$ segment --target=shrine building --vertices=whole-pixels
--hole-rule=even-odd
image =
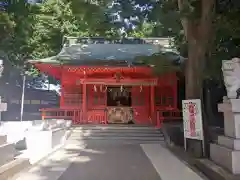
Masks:
[[[61,84],[61,88],[60,107],[49,108],[41,109],[43,119],[68,119],[72,120],[73,124],[132,124],[154,126],[160,127],[162,122],[165,120],[180,119],[180,113],[178,106],[178,79],[175,72],[163,74],[161,76],[153,74],[153,67],[144,63],[136,61],[136,57],[141,56],[149,56],[162,51],[169,51],[169,39],[165,38],[129,39],[109,40],[101,38],[73,38],[69,37],[65,39],[63,47],[60,53],[56,56],[38,60],[29,60],[28,62],[35,66],[41,72],[60,80]]]

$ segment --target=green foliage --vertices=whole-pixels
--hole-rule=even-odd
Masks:
[[[188,53],[187,43],[185,39],[183,29],[180,20],[183,16],[193,20],[198,20],[201,15],[201,0],[187,0],[182,11],[178,11],[177,1],[169,0],[120,0],[95,0],[91,1],[79,0],[48,0],[39,5],[26,4],[25,1],[11,0],[6,12],[0,12],[0,50],[4,51],[12,62],[17,65],[22,65],[27,58],[32,58],[37,59],[56,55],[61,50],[62,40],[64,35],[71,36],[101,36],[110,38],[119,36],[119,28],[124,26],[128,36],[139,37],[174,37],[174,45],[178,50],[182,56],[187,57]],[[240,48],[240,22],[238,17],[240,16],[240,5],[239,0],[226,1],[224,0],[217,0],[215,27],[215,39],[212,50],[206,56],[208,60],[205,75],[210,78],[219,78],[221,73],[221,61],[224,59],[229,59],[235,56],[239,56]],[[151,64],[155,64],[155,68],[162,72],[168,69],[172,71],[175,67],[173,69],[164,67],[173,67],[165,57],[155,55],[151,57],[147,57],[146,63]],[[118,13],[121,17],[119,21],[112,21],[111,14]],[[134,25],[134,29],[124,22],[125,18]],[[37,73],[33,68],[30,72]]]
[[[1,26],[1,32],[0,47],[8,56],[10,60],[16,64],[21,64],[22,60],[23,59],[29,55],[29,40],[32,35],[32,27],[33,29],[32,23],[34,22],[34,18],[32,14],[30,13],[34,8],[24,2],[25,1],[11,0],[13,1],[9,1],[9,4],[6,10],[6,12],[1,13],[0,18],[0,22],[3,26]],[[2,28],[3,27],[3,31]]]
[[[153,67],[155,73],[159,75],[160,74],[165,74],[171,72],[178,72],[182,70],[180,65],[179,62],[179,56],[175,54],[173,56],[173,53],[161,52],[162,53],[157,53],[150,56],[140,56],[135,59],[135,63],[144,64],[149,65],[147,66]]]
[[[117,31],[112,24],[107,21],[107,18],[104,13],[103,2],[98,5],[79,0],[50,0],[46,1],[42,4],[38,4],[36,5],[25,3],[25,1],[12,0],[7,9],[7,11],[0,14],[0,49],[7,53],[9,59],[17,65],[22,65],[27,58],[44,58],[55,55],[60,52],[63,36],[106,36],[108,37],[117,36]]]
[[[206,56],[207,60],[206,64],[206,68],[204,74],[205,78],[221,79],[221,66],[222,60],[230,59],[237,56],[239,57],[240,49],[240,23],[239,19],[240,13],[240,2],[237,0],[228,1],[222,0],[216,0],[216,14],[214,22],[214,26],[215,30],[212,35],[215,39],[214,43]],[[187,42],[185,38],[182,26],[180,22],[180,18],[184,16],[192,20],[197,20],[201,15],[201,11],[200,0],[188,0],[184,6],[183,11],[179,13],[176,1],[163,0],[158,2],[153,6],[153,10],[150,15],[151,16],[150,20],[155,21],[157,25],[155,28],[157,29],[157,32],[164,32],[164,35],[168,36],[172,36],[174,39],[174,44],[182,56],[187,57],[188,55],[188,51]]]

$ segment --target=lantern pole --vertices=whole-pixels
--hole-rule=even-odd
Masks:
[[[4,60],[0,59],[0,78],[1,78],[3,73],[4,67],[3,61]],[[0,110],[0,123],[2,120],[2,113]],[[0,103],[2,103],[2,98],[0,95]]]
[[[20,121],[22,122],[23,121],[23,117],[24,103],[25,89],[26,80],[26,76],[25,71],[26,66],[25,64],[22,72],[23,79],[22,88],[21,102],[21,106]]]

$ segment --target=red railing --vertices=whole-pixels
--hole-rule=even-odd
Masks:
[[[48,119],[61,119],[72,120],[73,124],[89,124],[87,123],[94,124],[107,124],[108,119],[106,110],[105,108],[93,109],[88,110],[86,114],[86,118],[85,119],[83,114],[82,109],[70,108],[45,108],[40,110],[42,113],[42,118],[43,120]],[[156,127],[160,128],[163,122],[166,121],[177,120],[181,120],[182,118],[182,113],[180,110],[172,108],[162,108],[160,109],[156,109],[155,116],[154,114],[156,121]]]
[[[162,109],[157,109],[156,112],[156,127],[159,128],[161,127],[163,122],[165,121],[180,120],[182,119],[182,112],[180,110],[173,108],[164,108]]]
[[[107,118],[106,113],[104,108],[102,109],[94,109],[88,110],[88,112],[86,114],[87,117],[84,118],[84,113],[83,115],[82,109],[74,108],[45,108],[40,110],[42,113],[42,120],[49,119],[61,119],[72,120],[73,124],[88,124],[86,123],[95,124],[107,124]]]
[[[82,109],[74,108],[43,108],[45,109],[40,109],[41,113],[42,111],[42,120],[49,119],[61,119],[72,120],[73,124],[75,124],[84,123]]]
[[[88,110],[87,115],[87,123],[96,124],[107,124],[107,116],[106,109],[104,108],[99,108]]]

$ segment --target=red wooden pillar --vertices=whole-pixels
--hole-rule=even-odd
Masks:
[[[155,113],[155,86],[150,86],[150,100],[151,114],[152,121],[155,122],[156,119],[154,118],[156,118]]]
[[[85,122],[87,122],[87,87],[86,83],[83,83],[83,102],[82,106],[83,112],[83,117],[82,115],[83,119],[81,119]]]
[[[175,73],[175,76],[173,78],[174,84],[173,89],[174,95],[173,99],[174,97],[174,108],[177,108],[178,98],[178,81]]]
[[[60,103],[60,107],[63,107],[64,105],[64,85],[62,83],[64,82],[61,82],[61,92]]]

